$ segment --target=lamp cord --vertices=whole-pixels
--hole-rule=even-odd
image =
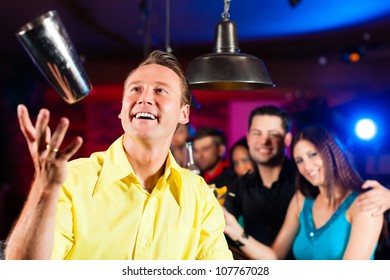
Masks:
[[[166,52],[171,53],[172,51],[172,49],[170,45],[170,0],[166,0],[166,29],[165,48]]]
[[[230,4],[231,0],[224,0],[224,12],[221,14],[223,22],[224,21],[229,21],[230,17],[229,8],[230,8]]]

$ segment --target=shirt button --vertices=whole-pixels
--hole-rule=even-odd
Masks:
[[[315,235],[313,234],[315,233],[311,232],[308,234],[312,237]]]
[[[148,241],[148,239],[146,238],[142,238],[141,243],[142,241],[142,244],[146,245]]]

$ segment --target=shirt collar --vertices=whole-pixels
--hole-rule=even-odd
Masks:
[[[115,141],[107,150],[104,154],[102,166],[101,171],[94,190],[93,195],[94,195],[103,188],[111,183],[115,181],[120,180],[130,175],[135,176],[133,169],[131,165],[126,156],[125,151],[123,147],[123,135]]]
[[[102,168],[94,190],[92,195],[94,195],[103,188],[111,183],[122,179],[130,176],[130,180],[134,181],[138,180],[131,165],[127,158],[126,153],[123,146],[123,140],[124,136],[123,135],[115,141],[107,150],[104,154]],[[166,160],[165,168],[163,176],[163,180],[167,181],[170,175],[179,175],[181,167],[177,164],[171,152],[169,150],[168,156]]]
[[[224,169],[229,167],[229,162],[225,161],[220,161],[217,166],[213,173],[211,175],[210,172],[204,172],[203,176],[206,182],[208,183],[212,180],[213,180],[221,174]]]
[[[168,180],[168,178],[171,174],[172,173],[179,173],[180,175],[180,171],[182,167],[180,167],[174,158],[170,150],[169,149],[168,156],[166,162],[164,175],[165,180]]]

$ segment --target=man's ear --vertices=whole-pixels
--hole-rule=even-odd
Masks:
[[[179,121],[180,124],[185,124],[189,122],[190,108],[190,107],[187,103],[185,106],[184,104],[181,108],[180,116]]]
[[[226,152],[226,145],[220,144],[218,148],[218,152],[220,157],[223,158]]]
[[[292,134],[293,133],[289,132],[285,135],[284,139],[284,143],[286,147],[289,147],[291,144],[292,140],[293,136],[292,138]]]

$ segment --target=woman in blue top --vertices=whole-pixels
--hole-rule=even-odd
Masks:
[[[240,246],[241,250],[251,259],[283,259],[292,247],[296,259],[372,259],[379,239],[383,223],[383,215],[374,216],[372,211],[362,211],[355,199],[362,190],[363,181],[352,165],[335,137],[323,128],[313,126],[309,126],[296,134],[291,146],[292,156],[298,170],[296,182],[298,190],[291,201],[282,227],[271,248],[266,246],[245,234],[244,230],[232,215],[225,210],[226,227],[224,232]],[[381,186],[377,181],[368,181],[373,186]]]

